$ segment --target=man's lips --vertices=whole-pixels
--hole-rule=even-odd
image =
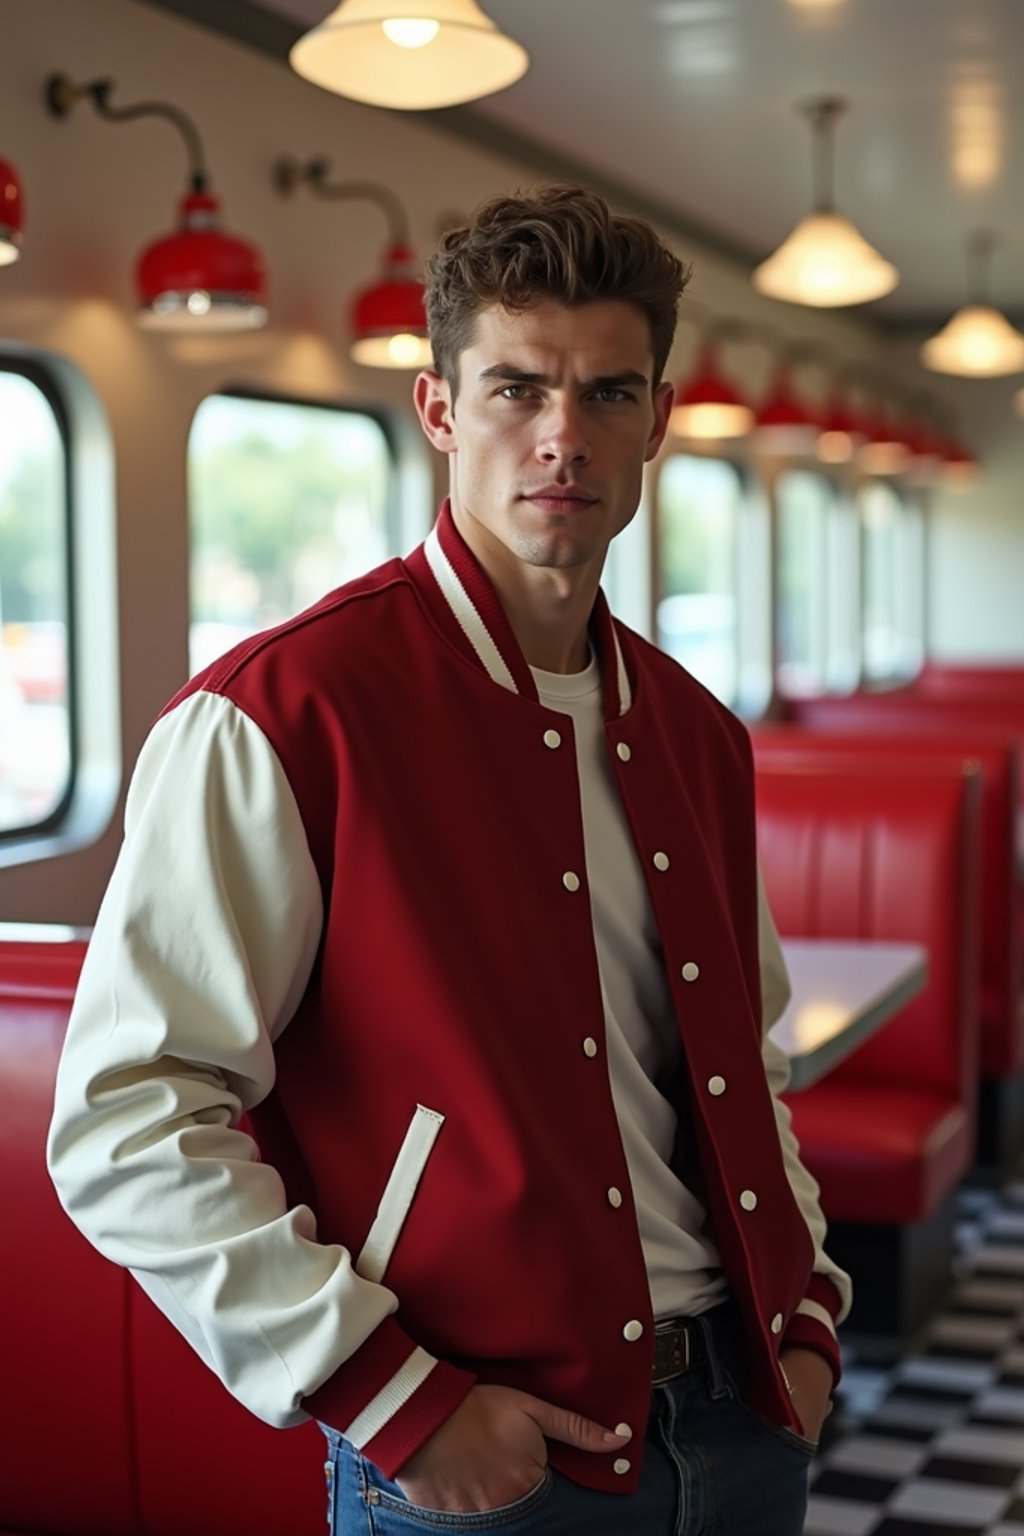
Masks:
[[[572,487],[545,487],[533,492],[526,493],[523,498],[548,510],[572,510],[584,508],[595,503],[599,499]]]

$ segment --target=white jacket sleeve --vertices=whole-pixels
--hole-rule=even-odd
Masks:
[[[266,1097],[274,1082],[273,1040],[286,1028],[307,983],[322,927],[321,893],[297,807],[279,761],[261,731],[238,708],[221,697],[199,691],[158,722],[142,751],[128,797],[125,841],[90,944],[59,1070],[48,1152],[50,1171],[68,1215],[103,1254],[132,1270],[141,1284],[240,1400],[260,1417],[281,1427],[306,1418],[299,1401],[326,1381],[398,1304],[393,1291],[358,1277],[346,1249],[317,1243],[314,1217],[307,1207],[288,1208],[279,1174],[259,1161],[253,1141],[236,1127],[240,1113]]]
[[[835,1337],[835,1325],[848,1315],[852,1299],[852,1284],[848,1275],[831,1260],[824,1250],[827,1227],[819,1202],[819,1187],[801,1160],[790,1112],[780,1096],[787,1088],[790,1076],[789,1060],[784,1051],[771,1040],[769,1033],[782,1015],[791,996],[788,972],[759,870],[758,875],[759,944],[763,1017],[762,1026],[762,1052],[767,1077],[772,1094],[778,1131],[789,1182],[809,1229],[814,1245],[814,1274],[831,1282],[838,1295],[839,1307],[837,1315],[813,1297],[806,1298],[797,1307],[798,1312],[818,1322]]]

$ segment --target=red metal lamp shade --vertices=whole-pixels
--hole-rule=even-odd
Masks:
[[[20,257],[24,220],[24,204],[22,188],[17,172],[9,162],[0,157],[0,266],[12,264]]]
[[[696,374],[687,385],[677,390],[670,420],[670,430],[676,435],[693,439],[717,440],[746,436],[754,423],[754,413],[716,368],[711,350],[708,346],[702,354]]]
[[[857,453],[857,466],[863,473],[873,475],[897,475],[907,469],[911,458],[911,450],[901,431],[879,416],[865,419],[865,439]]]
[[[150,245],[141,255],[136,272],[140,305],[139,322],[149,328],[180,331],[244,331],[263,325],[267,320],[265,268],[259,249],[219,229],[219,201],[207,192],[191,191],[180,200],[180,229]]]
[[[365,366],[397,369],[428,368],[433,362],[428,333],[423,284],[415,274],[414,255],[408,245],[394,244],[387,249],[381,280],[360,292],[353,302],[351,314],[352,343],[351,354],[353,360]]]
[[[857,448],[864,441],[865,435],[860,419],[838,398],[834,398],[827,408],[820,425],[821,431],[817,446],[817,457],[821,462],[835,464],[847,463],[852,459]]]
[[[787,369],[778,370],[773,388],[756,415],[753,436],[756,447],[763,452],[787,455],[805,455],[814,453],[821,434],[820,424],[794,394],[790,385]]]
[[[939,469],[939,482],[944,490],[961,491],[969,489],[976,483],[980,472],[979,460],[958,440],[948,439],[942,445],[942,457]]]

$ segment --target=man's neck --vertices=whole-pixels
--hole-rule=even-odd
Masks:
[[[588,624],[600,580],[600,565],[561,569],[531,566],[520,560],[475,519],[462,515],[453,503],[453,516],[458,529],[492,582],[527,664],[540,671],[567,674],[585,671],[589,656]]]

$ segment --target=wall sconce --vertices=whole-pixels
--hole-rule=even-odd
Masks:
[[[764,401],[757,411],[751,440],[758,451],[770,454],[803,456],[815,454],[821,434],[820,424],[814,415],[802,404],[793,391],[789,367],[784,363],[777,368],[772,385]]]
[[[365,103],[404,110],[420,110],[449,106],[480,98],[510,86],[526,72],[530,60],[523,46],[500,31],[474,0],[343,0],[323,21],[300,38],[290,51],[289,60],[295,72],[322,88]]]
[[[831,464],[843,464],[851,462],[866,436],[861,420],[847,405],[838,387],[831,397],[820,422],[820,431],[816,451],[819,462]]]
[[[865,437],[855,456],[856,468],[865,475],[892,476],[902,473],[907,469],[911,458],[911,449],[902,431],[888,420],[882,413],[864,417]]]
[[[148,328],[176,332],[240,331],[259,327],[267,321],[265,268],[259,248],[223,232],[219,226],[219,202],[208,190],[209,180],[200,138],[190,119],[174,105],[153,101],[116,109],[109,102],[115,83],[107,78],[79,85],[62,74],[53,74],[46,83],[45,100],[50,114],[64,119],[81,100],[89,99],[100,116],[115,123],[156,115],[172,123],[184,137],[189,163],[188,188],[179,205],[180,223],[177,231],[152,243],[143,252],[136,266],[136,284],[139,301],[138,322]]]
[[[970,300],[948,322],[944,328],[922,345],[921,356],[926,366],[935,371],[967,377],[996,377],[1024,371],[1024,337],[990,301],[991,265],[994,237],[989,231],[978,231],[968,242]]]
[[[711,441],[741,438],[749,434],[754,422],[754,411],[722,373],[717,359],[718,344],[730,334],[744,334],[740,322],[721,320],[711,324],[700,341],[695,372],[687,383],[677,388],[669,425],[671,434],[693,440]]]
[[[841,306],[864,302],[887,294],[897,285],[899,273],[861,235],[852,223],[835,212],[833,193],[833,156],[832,139],[835,120],[846,109],[846,103],[836,98],[818,98],[800,107],[812,125],[815,154],[815,210],[797,224],[782,245],[754,271],[752,281],[755,288],[768,296],[810,306]]]
[[[17,261],[21,254],[24,219],[24,199],[20,180],[14,166],[8,161],[0,157],[0,266],[10,265]]]
[[[273,182],[280,194],[290,195],[298,185],[308,184],[315,196],[330,201],[365,200],[375,203],[384,213],[389,225],[389,244],[385,252],[380,280],[356,294],[351,306],[352,360],[365,366],[398,369],[418,369],[432,366],[422,281],[417,277],[405,212],[397,197],[383,184],[361,181],[329,182],[329,160],[320,156],[305,163],[286,157],[274,164]]]
[[[961,442],[955,439],[946,439],[943,445],[943,453],[939,468],[939,484],[945,491],[960,492],[973,488],[980,475],[980,464],[975,455]]]

